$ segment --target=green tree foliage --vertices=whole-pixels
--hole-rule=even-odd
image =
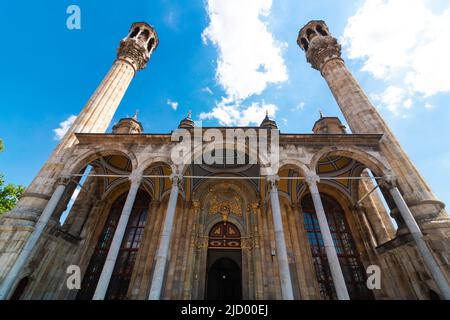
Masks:
[[[24,186],[16,186],[12,184],[5,185],[4,176],[0,174],[0,214],[4,213],[10,210],[14,207],[18,200],[25,190]],[[3,142],[0,138],[0,152],[2,152],[4,147]]]
[[[18,186],[11,184],[5,185],[5,183],[3,175],[0,175],[0,214],[4,213],[13,209],[18,200],[25,190],[23,186]]]

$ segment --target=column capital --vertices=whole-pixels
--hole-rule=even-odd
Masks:
[[[277,183],[280,181],[280,177],[277,175],[271,175],[266,177],[267,181],[270,184],[271,188],[275,188],[277,187]]]
[[[130,181],[132,185],[140,185],[141,181],[142,183],[143,176],[141,172],[132,172],[129,176],[128,178]]]
[[[389,172],[383,176],[381,182],[380,181],[380,186],[390,189],[397,187],[397,180],[395,175],[391,172]]]
[[[305,178],[306,183],[310,186],[312,185],[316,185],[320,182],[320,178],[317,174],[313,173],[308,173],[305,177]]]
[[[56,185],[60,185],[67,186],[72,180],[70,176],[71,175],[62,175],[57,179],[56,184]]]
[[[257,210],[260,206],[258,202],[253,202],[249,204],[251,205],[250,206],[253,210]]]
[[[172,183],[172,187],[174,185],[179,185],[177,184],[181,183],[182,179],[183,179],[183,175],[182,175],[178,173],[173,173],[170,175],[170,179]]]
[[[201,204],[200,206],[200,201],[196,200],[192,200],[192,208],[197,211],[198,209],[199,211]]]

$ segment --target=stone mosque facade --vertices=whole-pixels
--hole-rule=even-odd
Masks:
[[[175,144],[169,134],[145,133],[137,117],[121,119],[110,132],[106,132],[121,100],[137,71],[143,70],[158,44],[157,32],[147,23],[134,23],[128,35],[121,41],[115,62],[72,126],[47,160],[14,209],[0,218],[0,299],[96,300],[111,299],[245,300],[416,299],[450,299],[450,218],[445,209],[445,204],[438,200],[341,58],[341,47],[323,21],[311,21],[300,30],[297,42],[306,55],[307,62],[323,76],[334,96],[352,133],[347,132],[339,118],[321,116],[314,125],[312,134],[279,133],[279,170],[275,175],[263,176],[259,164],[209,165],[195,162],[181,166],[172,163],[171,154]],[[266,117],[258,128],[260,132],[277,130],[276,122]],[[177,126],[190,131],[198,130],[189,115]],[[380,276],[379,287],[369,287],[371,275]],[[69,277],[80,275],[80,285],[69,286]],[[80,191],[72,206],[67,206],[77,187]],[[252,150],[246,150],[246,160]]]

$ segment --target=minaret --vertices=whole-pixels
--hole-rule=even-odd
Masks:
[[[392,132],[368,98],[361,87],[346,66],[341,56],[341,47],[335,38],[331,36],[327,26],[324,21],[311,21],[300,30],[297,42],[301,49],[305,51],[307,60],[315,70],[319,70],[327,82],[352,132],[356,134],[384,134],[381,144],[381,150],[391,165],[394,174],[399,188],[402,192],[406,201],[410,207],[413,214],[420,224],[424,220],[440,218],[447,219],[443,203],[437,200],[432,191],[402,148]]]
[[[67,154],[66,150],[70,149],[76,142],[75,133],[105,133],[126,91],[137,71],[143,70],[149,60],[152,53],[158,45],[158,37],[153,27],[143,22],[139,22],[132,25],[128,34],[120,43],[117,53],[117,57],[108,73],[89,100],[68,131],[53,152],[38,174],[27,189],[24,195],[15,208],[7,217],[18,217],[27,219],[28,216],[39,215],[44,208],[65,163],[64,158]]]
[[[117,50],[117,58],[112,67],[100,85],[94,93],[65,136],[57,148],[56,151],[72,146],[75,138],[73,133],[104,133],[107,129],[122,99],[136,72],[144,69],[152,53],[156,48],[159,42],[156,32],[153,27],[145,23],[141,22],[132,25],[128,35],[120,42],[120,46]]]

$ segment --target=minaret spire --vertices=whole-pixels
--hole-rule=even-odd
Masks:
[[[136,110],[135,113],[132,118],[137,121],[138,120],[139,110]]]
[[[444,204],[437,199],[398,141],[377,110],[370,101],[362,88],[347,67],[341,56],[341,47],[336,38],[332,37],[324,21],[311,21],[299,31],[297,43],[305,51],[307,59],[314,69],[319,70],[327,82],[353,134],[383,134],[379,144],[381,153],[390,165],[391,172],[378,172],[385,176],[385,183],[381,187],[385,193],[389,193],[392,200],[412,235],[425,264],[444,297],[450,300],[450,285],[442,271],[449,266],[441,262],[442,270],[428,248],[434,248],[436,256],[446,254],[442,251],[448,250],[448,239],[442,239],[439,235],[449,234],[450,224]],[[431,233],[435,238],[429,237],[427,245],[421,234],[420,226],[425,233]],[[447,242],[447,248],[439,249],[443,242]],[[372,166],[372,170],[382,171],[382,169]]]
[[[64,163],[62,159],[70,148],[77,143],[76,133],[105,133],[119,105],[136,72],[145,68],[151,54],[158,45],[158,37],[153,27],[143,22],[139,22],[132,25],[128,34],[120,43],[117,53],[117,57],[108,73],[89,100],[59,144],[54,150],[38,174],[29,186],[25,194],[18,203],[13,212],[19,211],[32,207],[38,212],[43,210],[47,201],[42,200],[49,196],[62,170]],[[33,195],[40,195],[38,202]]]
[[[405,195],[406,202],[418,203],[411,209],[416,217],[427,218],[440,215],[443,209],[427,184],[407,155],[390,129],[370,101],[357,81],[350,72],[341,56],[341,47],[336,38],[333,37],[324,21],[311,21],[302,28],[299,33],[297,43],[305,53],[308,61],[314,69],[319,70],[327,82],[352,132],[356,134],[384,134],[381,144],[382,152],[391,164],[398,183]],[[433,205],[425,203],[433,201]],[[419,204],[424,203],[424,208]]]

